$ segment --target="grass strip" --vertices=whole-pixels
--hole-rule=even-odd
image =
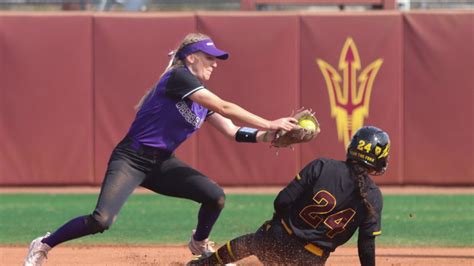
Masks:
[[[413,246],[424,247],[429,246],[452,247],[474,247],[474,195],[388,195],[384,197],[383,223],[383,235],[377,238],[377,245],[407,247]],[[73,244],[186,244],[195,225],[199,205],[191,201],[150,194],[136,194],[131,196],[120,213],[116,222],[109,231],[68,242]],[[54,230],[72,218],[90,213],[96,205],[97,195],[89,194],[0,194],[0,244],[27,244],[34,238],[48,231]],[[227,196],[226,206],[214,228],[211,238],[219,244],[239,235],[254,231],[266,220],[272,217],[274,195],[232,195]],[[349,241],[349,245],[355,245],[355,237]]]

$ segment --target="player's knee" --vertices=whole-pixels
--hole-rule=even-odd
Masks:
[[[209,208],[216,209],[220,210],[224,208],[225,202],[225,195],[223,191],[222,190],[218,193],[215,193],[211,195],[208,196],[207,200],[204,201],[203,204],[208,206]]]
[[[216,209],[222,210],[224,207],[225,203],[225,199],[226,197],[224,191],[220,186],[219,189],[214,193],[213,200]]]
[[[225,205],[225,195],[223,194],[222,196],[218,197],[217,201],[215,203],[216,208],[219,209],[223,209]]]
[[[97,233],[101,233],[109,229],[114,222],[116,217],[117,216],[103,215],[99,214],[95,212],[92,215],[88,216],[88,218],[87,222],[93,233],[93,234]]]

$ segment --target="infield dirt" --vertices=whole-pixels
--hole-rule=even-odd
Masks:
[[[183,265],[192,258],[189,251],[186,246],[165,246],[161,245],[153,246],[101,246],[89,245],[87,246],[60,246],[51,251],[44,266],[53,265]],[[474,248],[377,248],[377,265],[382,266],[415,265],[474,265]],[[351,248],[341,247],[336,250],[327,261],[326,265],[331,266],[348,265],[360,265],[359,262],[356,248]],[[21,265],[28,248],[25,246],[4,246],[0,248],[0,259],[1,265]],[[238,265],[263,265],[254,257],[249,257],[239,262]]]

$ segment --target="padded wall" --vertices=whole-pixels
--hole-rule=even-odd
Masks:
[[[113,147],[124,137],[135,115],[134,106],[160,76],[168,61],[167,53],[178,45],[186,33],[200,31],[211,35],[218,46],[230,52],[230,61],[219,61],[211,80],[205,85],[220,96],[268,119],[277,119],[302,106],[312,108],[320,120],[322,132],[316,141],[277,152],[264,144],[239,144],[227,139],[208,125],[178,149],[177,156],[223,185],[285,185],[302,166],[317,157],[345,158],[344,125],[374,124],[389,132],[392,140],[392,149],[389,169],[386,175],[375,179],[380,184],[438,184],[447,185],[474,184],[474,139],[473,134],[474,70],[474,11],[432,12],[380,12],[311,13],[236,12],[141,14],[74,14],[0,13],[0,138],[5,141],[0,142],[0,185],[51,185],[98,184],[102,181],[106,165]],[[336,113],[331,108],[330,86],[338,83],[341,96],[350,86],[355,94],[360,92],[361,84],[371,92],[367,107],[356,109],[357,101],[340,102]],[[355,115],[355,110],[368,112],[365,117]],[[352,119],[340,119],[352,111]],[[378,63],[378,68],[367,68]]]
[[[43,185],[60,184],[87,184],[93,180],[93,154],[92,137],[93,133],[92,122],[93,117],[92,98],[92,20],[91,16],[75,15],[12,15],[1,15],[0,31],[1,35],[1,55],[0,66],[1,70],[0,89],[0,133],[1,140],[0,159],[0,184],[39,184]]]
[[[474,184],[474,21],[474,12],[439,12],[435,14],[429,13],[406,13],[405,18],[405,62],[404,66],[405,136],[405,176],[408,183],[421,184]]]
[[[320,120],[322,131],[317,140],[302,146],[302,162],[306,163],[317,157],[322,156],[344,160],[346,146],[350,137],[345,141],[339,138],[339,134],[350,134],[351,125],[357,123],[365,125],[374,125],[381,128],[389,133],[392,143],[390,163],[389,169],[385,175],[376,179],[379,184],[394,184],[402,182],[402,150],[403,146],[402,127],[402,64],[403,60],[402,47],[402,18],[400,13],[387,13],[366,15],[361,13],[357,14],[336,15],[332,14],[322,15],[310,15],[302,16],[301,31],[301,89],[302,105],[313,109]],[[335,102],[340,102],[337,120],[331,107],[328,81],[335,89],[339,85],[340,96],[335,93]],[[368,66],[377,61],[381,63],[380,68],[372,70],[373,84],[364,86],[366,93],[362,94],[363,80],[370,80],[370,75],[364,75],[364,70],[369,70]],[[328,65],[333,68],[333,79],[325,79],[322,69],[329,69]],[[356,107],[359,102],[355,97],[357,93],[368,100],[368,105]],[[367,111],[366,116],[359,113],[364,107]],[[326,67],[322,68],[319,64],[323,61]],[[343,95],[350,95],[351,90],[353,98]],[[347,49],[343,52],[346,43]],[[339,74],[339,79],[334,78]]]
[[[5,101],[6,95],[6,91],[5,87],[2,82],[5,78],[4,68],[5,68],[4,64],[2,63],[5,59],[4,44],[5,46],[4,18],[0,16],[0,106],[3,106]],[[5,117],[1,114],[5,111],[4,108],[0,107],[2,112],[0,114],[0,138],[7,139],[6,130],[7,132]],[[0,160],[0,184],[5,183],[10,181],[7,180],[14,176],[9,177],[5,164]],[[6,145],[4,142],[0,142],[0,154],[1,158],[5,158],[7,151]]]

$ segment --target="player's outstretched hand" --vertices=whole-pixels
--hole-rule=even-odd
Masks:
[[[291,145],[299,143],[307,142],[315,138],[320,132],[320,126],[314,114],[311,109],[307,109],[301,110],[301,109],[292,117],[297,121],[295,125],[289,130],[278,130],[274,139],[270,144],[274,147],[280,148],[287,147],[291,147]]]
[[[284,117],[286,118],[282,118],[275,120],[272,121],[271,120],[269,129],[272,130],[280,130],[289,131],[293,129],[297,124],[298,120],[293,117]]]

